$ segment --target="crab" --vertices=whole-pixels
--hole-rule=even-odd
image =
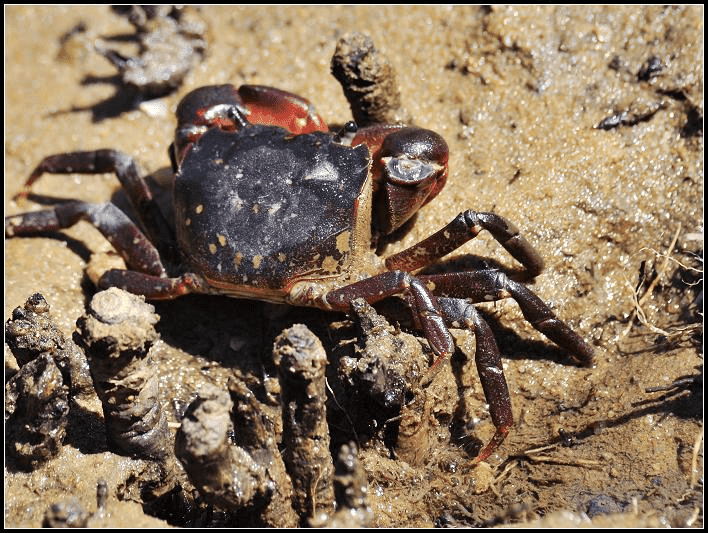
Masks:
[[[423,333],[435,357],[431,371],[456,349],[449,328],[469,328],[476,336],[476,365],[496,432],[475,459],[482,462],[496,450],[513,426],[511,402],[496,341],[489,326],[473,304],[513,297],[529,323],[581,363],[591,364],[594,350],[527,287],[496,269],[426,274],[415,274],[487,230],[524,268],[530,278],[543,271],[543,259],[512,223],[495,213],[467,210],[454,217],[449,224],[407,249],[384,258],[376,254],[376,246],[410,223],[418,210],[442,190],[448,175],[448,146],[441,136],[428,129],[401,125],[374,125],[359,129],[353,121],[332,133],[307,99],[273,87],[220,85],[199,88],[184,96],[176,111],[178,126],[169,152],[174,174],[173,201],[176,221],[168,223],[133,158],[111,149],[57,154],[45,158],[28,177],[27,188],[44,173],[116,173],[137,214],[141,228],[113,203],[92,204],[75,200],[46,210],[6,217],[5,234],[7,238],[66,228],[83,219],[95,226],[123,257],[128,268],[107,270],[98,281],[99,288],[118,287],[153,300],[176,298],[188,293],[216,294],[345,312],[358,297],[372,304],[391,297],[401,297],[412,311],[413,325]]]

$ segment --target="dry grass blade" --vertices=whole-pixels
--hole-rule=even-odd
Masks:
[[[639,298],[636,290],[632,289],[632,297],[634,305],[634,309],[626,328],[621,337],[626,336],[632,328],[635,318],[638,318],[642,324],[652,331],[665,336],[669,336],[671,334],[649,323],[643,310],[642,305],[653,292],[656,286],[668,268],[671,259],[670,257],[676,245],[681,229],[681,223],[679,223],[673,238],[665,254],[658,254],[663,256],[664,260],[659,269],[656,276],[642,296]]]

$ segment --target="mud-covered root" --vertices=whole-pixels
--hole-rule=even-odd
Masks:
[[[35,293],[27,299],[23,307],[18,307],[13,310],[12,316],[6,323],[5,329],[6,341],[17,361],[18,365],[22,366],[32,360],[39,354],[45,352],[54,352],[58,347],[58,341],[61,335],[58,329],[51,320],[49,314],[50,306],[41,293]]]
[[[205,501],[222,510],[231,512],[238,524],[243,516],[248,525],[263,525],[271,527],[295,527],[299,520],[292,507],[292,488],[280,455],[274,435],[260,417],[255,399],[247,388],[234,382],[230,385],[231,393],[211,385],[204,386],[199,392],[199,396],[188,408],[177,433],[175,450],[189,477]],[[236,398],[236,408],[231,397]],[[234,425],[234,416],[239,421]]]
[[[6,452],[15,459],[20,468],[31,470],[36,468],[42,463],[58,455],[66,432],[71,395],[92,394],[93,387],[87,368],[86,359],[78,348],[71,340],[67,340],[51,319],[49,304],[40,293],[35,293],[27,299],[24,306],[15,308],[5,327],[5,339],[20,367],[19,371],[7,381],[5,389],[5,433]]]
[[[416,466],[424,464],[429,457],[433,438],[430,425],[432,402],[425,389],[416,388],[411,391],[414,399],[402,407],[399,419],[399,428],[395,451],[397,457],[405,461],[411,465]]]
[[[430,358],[424,353],[420,342],[413,336],[397,330],[364,299],[355,299],[351,305],[351,316],[355,326],[357,342],[353,344],[353,350],[340,356],[337,370],[339,381],[335,385],[335,395],[350,418],[361,440],[374,437],[384,439],[388,446],[397,448],[398,423],[405,407],[411,400],[410,384],[415,384],[428,369]]]
[[[50,305],[41,293],[35,293],[28,298],[23,306],[15,308],[5,327],[5,340],[12,352],[19,366],[23,366],[44,352],[51,355],[60,371],[65,384],[70,388],[70,398],[75,400],[89,397],[94,398],[93,385],[85,356],[71,339],[66,338],[54,322],[50,314]]]
[[[382,396],[388,398],[396,397],[398,401],[396,406],[400,408],[399,414],[387,420],[386,424],[398,422],[398,432],[394,448],[396,456],[412,465],[422,465],[428,457],[431,445],[430,425],[431,403],[427,393],[427,389],[411,385],[410,380],[404,376],[412,374],[403,364],[397,364],[390,354],[396,354],[400,352],[408,353],[410,358],[420,355],[419,347],[414,344],[403,345],[402,339],[392,334],[390,326],[384,317],[378,314],[374,308],[364,301],[356,300],[352,303],[352,309],[359,322],[362,336],[365,340],[364,349],[360,352],[363,359],[373,357],[375,361],[386,369],[385,375],[389,377],[386,381]],[[426,375],[429,370],[423,370],[422,375]],[[390,379],[394,375],[398,379]],[[370,368],[377,368],[370,364]]]
[[[282,332],[276,339],[273,352],[275,362],[278,367],[282,391],[283,417],[283,440],[285,444],[284,459],[287,470],[292,480],[294,491],[294,508],[303,519],[323,513],[331,513],[334,509],[334,489],[332,483],[334,469],[331,454],[329,450],[330,440],[326,414],[326,389],[325,376],[327,357],[320,340],[305,325],[297,324]]]
[[[158,378],[148,351],[159,337],[153,325],[159,320],[152,305],[145,303],[144,299],[116,288],[112,288],[95,294],[90,304],[88,313],[77,320],[78,337],[87,350],[94,383],[103,408],[109,445],[116,452],[125,455],[164,461],[172,455],[173,442],[158,395]]]
[[[293,507],[293,486],[282,457],[279,445],[282,441],[282,430],[280,417],[276,415],[264,403],[260,402],[243,381],[234,378],[229,381],[229,391],[235,406],[232,415],[234,423],[233,443],[244,449],[261,464],[266,465],[266,477],[262,482],[271,489],[267,504],[263,509],[261,515],[262,522],[271,527],[296,527],[300,520]]]
[[[386,56],[375,48],[371,37],[358,33],[351,33],[339,38],[331,63],[331,72],[342,86],[345,95],[351,106],[353,118],[360,128],[375,124],[409,123],[411,119],[402,107],[399,89],[394,68]]]
[[[5,434],[6,452],[10,454],[21,468],[32,470],[48,460],[57,456],[61,448],[65,436],[69,409],[68,388],[63,382],[62,376],[50,353],[43,353],[23,366],[18,373],[10,379],[5,388]]]
[[[373,512],[370,505],[369,491],[367,474],[358,460],[358,451],[354,443],[341,446],[335,466],[334,483],[336,510],[334,514],[329,516],[324,514],[315,517],[311,520],[309,525],[313,527],[344,528],[373,527]]]
[[[176,437],[176,454],[184,466],[193,484],[205,500],[221,509],[230,510],[239,509],[252,504],[256,496],[263,497],[270,489],[261,482],[265,475],[265,466],[257,463],[241,448],[232,445],[229,439],[229,433],[233,431],[231,416],[233,404],[228,392],[207,384],[199,391],[199,396],[187,409]]]

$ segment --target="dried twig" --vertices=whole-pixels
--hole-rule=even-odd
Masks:
[[[634,304],[634,309],[626,328],[622,335],[623,337],[627,335],[632,328],[635,317],[645,326],[652,331],[669,337],[669,333],[649,323],[643,310],[642,305],[652,293],[664,273],[667,269],[670,261],[670,256],[675,246],[679,236],[681,228],[680,222],[666,253],[656,255],[662,255],[664,260],[658,271],[656,276],[643,295],[639,298],[636,290],[632,289],[632,297]]]
[[[600,466],[603,464],[599,461],[573,457],[556,457],[546,454],[540,454],[540,452],[554,450],[558,448],[557,443],[534,449],[527,450],[521,454],[521,457],[534,462],[540,462],[563,465],[587,467]]]
[[[600,466],[603,464],[598,461],[588,459],[576,458],[559,458],[543,455],[526,455],[526,459],[536,462],[542,462],[546,463],[573,466],[591,467],[592,466]]]
[[[492,484],[492,489],[498,497],[499,495],[497,491],[495,487],[497,484],[499,482],[508,475],[511,470],[515,468],[519,465],[519,459],[514,459],[506,465],[502,472],[496,476]]]

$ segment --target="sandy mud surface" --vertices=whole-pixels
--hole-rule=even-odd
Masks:
[[[113,147],[132,155],[149,174],[169,167],[167,149],[175,128],[173,112],[182,95],[203,84],[269,84],[307,97],[329,124],[341,125],[352,117],[341,88],[329,71],[337,38],[350,31],[366,32],[396,68],[403,106],[416,124],[443,134],[450,147],[450,176],[440,196],[421,210],[414,228],[387,251],[403,250],[443,226],[462,210],[493,211],[513,221],[546,259],[546,270],[528,285],[597,351],[594,369],[580,368],[525,321],[513,300],[478,305],[499,341],[516,422],[506,441],[485,464],[472,468],[472,458],[494,431],[474,364],[474,335],[453,329],[459,349],[424,393],[413,389],[431,356],[421,335],[394,320],[379,348],[389,346],[403,384],[397,391],[407,408],[403,417],[359,405],[345,362],[362,355],[362,320],[310,310],[281,310],[260,302],[198,296],[156,304],[158,339],[151,348],[151,370],[158,376],[160,401],[173,437],[185,408],[208,385],[249,400],[253,417],[259,404],[274,438],[261,446],[272,457],[274,441],[287,458],[292,451],[278,417],[281,388],[272,355],[275,338],[295,323],[304,324],[320,339],[328,359],[326,404],[331,454],[338,458],[342,444],[356,443],[370,513],[360,517],[375,526],[571,525],[703,527],[703,55],[703,8],[699,6],[561,7],[205,7],[197,14],[207,25],[207,49],[174,93],[126,111],[115,67],[94,51],[95,40],[134,32],[132,25],[105,6],[57,7],[12,6],[5,9],[5,216],[42,208],[33,198],[12,200],[36,164],[50,153]],[[272,511],[217,512],[200,499],[178,463],[166,474],[151,461],[110,452],[100,401],[95,396],[72,404],[58,456],[28,472],[5,455],[5,526],[40,527],[50,508],[98,527],[274,523]],[[35,292],[43,293],[56,326],[70,339],[96,290],[84,271],[90,259],[112,248],[95,229],[83,222],[59,233],[5,240],[5,320]],[[122,203],[114,175],[45,175],[31,189],[36,195]],[[484,263],[507,271],[516,265],[491,237],[483,234],[444,261],[443,269],[472,268]],[[318,508],[297,478],[291,492],[276,493],[298,509]],[[18,363],[5,345],[6,381],[18,371]],[[329,488],[342,480],[330,469],[323,474]],[[129,54],[133,44],[111,42]],[[97,487],[102,487],[102,506],[97,510]],[[350,483],[363,487],[352,469]]]

